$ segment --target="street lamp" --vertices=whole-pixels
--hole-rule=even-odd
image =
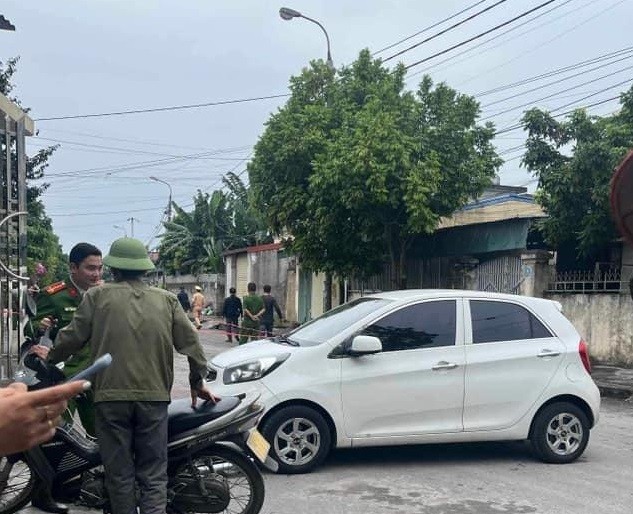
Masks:
[[[2,15],[0,15],[0,30],[16,31],[15,30],[15,26],[7,19]]]
[[[330,69],[334,69],[334,64],[331,55],[329,35],[321,23],[314,19],[310,18],[295,10],[285,7],[279,9],[279,14],[282,19],[288,21],[292,20],[294,18],[302,18],[314,23],[320,27],[323,31],[325,35],[327,43],[327,56],[326,63]]]
[[[124,234],[124,237],[129,237],[127,236],[127,232],[125,228],[126,227],[124,227],[120,225],[113,225],[113,228],[120,230],[122,230]]]
[[[172,217],[172,189],[171,185],[167,182],[154,176],[150,176],[149,178],[154,181],[162,183],[168,186],[169,188],[169,198],[167,210],[166,212],[168,221],[171,221]]]

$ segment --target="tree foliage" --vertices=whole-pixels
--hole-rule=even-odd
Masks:
[[[194,199],[193,209],[189,212],[175,203],[173,205],[176,214],[173,220],[164,224],[165,229],[159,249],[161,264],[168,273],[190,273],[196,275],[206,272],[219,272],[223,270],[223,261],[222,254],[225,250],[247,246],[259,242],[269,241],[260,219],[250,206],[248,190],[236,174],[230,173],[222,180],[227,191],[217,190],[210,194],[198,191]]]
[[[34,275],[36,264],[43,263],[47,271],[42,279],[45,283],[63,278],[67,271],[67,260],[63,254],[58,238],[54,233],[51,220],[46,214],[44,205],[41,198],[48,187],[46,183],[33,184],[33,180],[40,180],[44,177],[44,173],[49,164],[48,160],[58,147],[57,145],[39,150],[36,154],[27,157],[26,167],[27,185],[27,267],[29,274]],[[11,58],[4,63],[0,60],[0,92],[22,107],[28,113],[28,109],[21,106],[19,99],[12,95],[15,88],[13,77],[17,70],[18,58]],[[13,153],[14,165],[17,165],[17,156]]]
[[[478,126],[479,105],[472,97],[460,94],[445,84],[434,85],[429,77],[424,77],[417,91],[406,91],[404,87],[405,68],[387,69],[365,49],[353,64],[340,70],[338,76],[321,62],[314,62],[290,83],[291,97],[283,108],[270,117],[248,169],[256,204],[276,232],[289,232],[288,246],[301,256],[302,263],[311,269],[343,275],[369,275],[382,270],[386,260],[392,263],[394,285],[405,287],[404,265],[408,249],[417,234],[433,233],[441,216],[450,215],[489,184],[501,162],[490,143],[494,133],[492,125]]]
[[[615,114],[603,117],[589,115],[583,110],[576,110],[563,121],[558,121],[547,112],[535,109],[526,112],[522,119],[528,135],[523,163],[538,179],[539,188],[535,197],[548,215],[541,223],[546,242],[557,249],[567,245],[575,248],[580,259],[589,260],[617,235],[610,213],[609,200],[609,184],[614,168],[633,145],[633,88],[621,96],[621,111]]]

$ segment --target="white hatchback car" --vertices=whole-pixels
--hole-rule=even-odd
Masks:
[[[590,429],[598,422],[600,394],[591,377],[587,346],[555,302],[536,298],[471,291],[443,290],[404,290],[366,296],[342,305],[285,335],[269,340],[255,341],[217,355],[210,363],[211,390],[220,395],[231,395],[256,389],[266,410],[259,426],[282,473],[308,472],[321,463],[333,447],[345,447],[529,439],[537,456],[545,462],[568,463],[581,456],[588,442]]]

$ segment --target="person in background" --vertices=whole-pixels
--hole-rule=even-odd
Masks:
[[[194,324],[198,330],[202,325],[201,323],[202,311],[205,306],[205,298],[202,292],[202,288],[196,284],[195,288],[195,292],[192,297],[191,303],[191,307],[194,317]]]
[[[181,286],[179,291],[177,295],[177,297],[184,311],[187,312],[191,310],[191,306],[188,294],[187,293],[184,288],[184,287]]]
[[[283,316],[280,308],[275,298],[271,294],[271,286],[267,284],[263,287],[264,293],[262,297],[265,310],[261,318],[261,327],[266,336],[269,337],[273,335],[274,313],[276,312],[280,320],[282,320]]]
[[[55,428],[60,420],[60,416],[66,408],[68,400],[90,388],[90,382],[84,381],[74,381],[36,391],[28,392],[26,385],[19,383],[13,383],[6,387],[0,388],[0,456],[8,455],[26,450],[49,440],[55,435]]]
[[[236,289],[232,286],[229,291],[230,295],[224,300],[223,310],[222,314],[225,321],[227,338],[225,342],[232,342],[233,333],[238,340],[239,334],[238,326],[239,319],[243,314],[243,309],[241,300],[236,295]]]
[[[207,371],[207,361],[196,332],[173,293],[148,285],[142,281],[143,274],[155,268],[142,241],[132,238],[121,238],[112,243],[109,253],[102,261],[111,269],[115,281],[87,291],[70,324],[59,332],[55,346],[50,351],[49,360],[55,364],[76,352],[89,341],[93,360],[107,353],[112,354],[112,364],[94,378],[96,427],[112,514],[135,514],[137,506],[136,483],[138,487],[140,512],[144,514],[165,514],[167,506],[167,471],[168,407],[174,374],[173,354],[175,350],[188,357],[190,371],[189,378],[193,408],[199,398],[213,402],[219,401],[203,384]]]
[[[261,316],[264,312],[264,303],[261,297],[256,294],[256,284],[250,281],[247,286],[248,295],[243,298],[243,316],[241,333],[239,343],[243,344],[252,339],[257,339],[260,335],[259,329],[261,322]]]

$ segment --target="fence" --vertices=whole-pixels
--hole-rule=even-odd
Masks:
[[[597,269],[593,271],[572,271],[558,272],[548,286],[548,292],[567,293],[597,293],[606,292],[613,293],[615,292],[628,293],[629,289],[628,282],[622,280],[621,269],[617,268],[610,268],[606,269]]]
[[[22,293],[25,287],[25,282],[21,276],[26,274],[26,218],[25,214],[26,208],[26,169],[25,136],[34,134],[34,122],[16,105],[0,93],[0,182],[1,186],[0,205],[0,270],[0,381],[4,381],[12,376],[21,334]]]

